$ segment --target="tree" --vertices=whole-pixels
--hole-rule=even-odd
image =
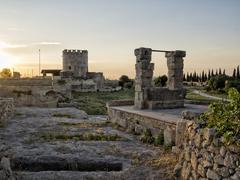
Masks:
[[[235,79],[236,77],[236,69],[234,68],[232,77]]]
[[[238,79],[240,79],[240,77],[239,66],[237,66],[236,77]]]
[[[0,76],[3,78],[7,78],[11,77],[11,70],[7,68],[6,68],[2,69],[2,71],[0,72]]]
[[[193,74],[193,79],[192,80],[193,82],[197,81],[197,75],[195,70]]]
[[[184,72],[183,79],[183,81],[186,81],[186,77]]]
[[[189,78],[192,83],[193,80],[193,76],[191,72]]]
[[[219,68],[219,75],[223,74],[222,73],[221,68]]]
[[[122,75],[119,79],[119,86],[124,87],[124,84],[130,82],[131,82],[131,81],[127,75]]]
[[[166,86],[168,78],[166,75],[162,75],[164,76],[160,76],[154,79],[154,82],[155,86],[159,86],[162,87]]]
[[[208,75],[207,79],[208,81],[211,77],[210,68],[208,71]]]
[[[188,71],[187,74],[187,82],[190,82],[190,77]]]
[[[205,73],[206,72],[202,71],[201,80],[201,82],[205,82]]]
[[[223,73],[223,75],[226,75],[225,70],[224,68]]]
[[[225,75],[217,75],[219,76],[215,76],[211,77],[211,78],[208,82],[209,87],[213,90],[220,90],[225,88],[225,82],[229,80],[229,77]]]
[[[212,68],[211,75],[212,78],[214,76],[214,72]]]

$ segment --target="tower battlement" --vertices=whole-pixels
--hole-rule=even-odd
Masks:
[[[64,51],[63,49],[63,54],[85,54],[89,52],[86,50],[81,50],[69,49],[65,49]]]

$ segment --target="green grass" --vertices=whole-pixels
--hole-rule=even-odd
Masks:
[[[59,122],[59,125],[68,126],[75,126],[83,128],[88,127],[104,127],[110,125],[110,122],[109,121],[101,122],[96,123],[95,121],[94,123],[83,121],[85,122]]]
[[[193,103],[200,104],[210,104],[210,103],[218,101],[219,100],[215,100],[199,95],[200,94],[196,94],[190,91],[188,91],[186,97],[186,99],[192,101]]]
[[[116,134],[112,134],[94,133],[87,133],[71,134],[59,132],[47,132],[42,134],[41,137],[42,138],[47,141],[66,140],[84,141],[116,141],[123,140],[123,138],[122,138]]]
[[[123,90],[116,92],[87,92],[73,93],[73,96],[75,100],[79,103],[79,109],[84,110],[87,114],[92,115],[105,115],[107,114],[106,103],[109,101],[114,100],[129,99],[133,99],[134,97],[134,90],[132,89],[130,90]]]

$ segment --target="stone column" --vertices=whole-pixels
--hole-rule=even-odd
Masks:
[[[168,74],[168,87],[170,90],[181,89],[183,88],[183,57],[187,56],[185,51],[181,51],[177,50],[178,51],[166,52],[166,53],[165,57],[167,58]]]
[[[149,48],[138,48],[140,49],[135,49],[136,62],[135,67],[136,71],[135,86],[135,100],[134,105],[136,109],[142,109],[146,108],[146,103],[148,99],[147,94],[148,89],[152,87],[152,79],[153,75],[154,65],[153,63],[149,63],[151,62],[151,58],[152,50]]]

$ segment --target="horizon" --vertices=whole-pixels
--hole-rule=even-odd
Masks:
[[[41,49],[41,67],[45,69],[58,69],[62,67],[62,59],[61,57],[63,49],[87,49],[89,53],[89,71],[103,72],[106,78],[115,79],[125,74],[132,78],[135,74],[135,70],[134,66],[135,62],[134,49],[140,47],[148,47],[154,49],[179,50],[185,50],[187,54],[185,59],[184,68],[184,72],[193,72],[195,71],[199,73],[203,70],[214,69],[226,69],[226,74],[232,74],[233,69],[239,65],[240,55],[240,39],[239,35],[240,29],[240,23],[238,19],[240,13],[239,8],[240,2],[236,0],[226,1],[213,1],[195,2],[187,0],[180,3],[176,0],[170,1],[150,1],[142,0],[138,1],[134,0],[130,2],[125,0],[121,1],[110,1],[105,0],[100,2],[96,0],[84,1],[72,1],[57,0],[48,1],[44,0],[40,2],[27,0],[23,2],[15,0],[11,0],[6,2],[2,2],[0,8],[1,21],[0,26],[0,69],[7,67],[19,71],[23,74],[31,74],[33,69],[34,75],[38,75],[38,49]],[[166,74],[167,70],[166,60],[163,54],[153,54],[153,63],[155,63],[155,67],[154,76],[159,75]]]

